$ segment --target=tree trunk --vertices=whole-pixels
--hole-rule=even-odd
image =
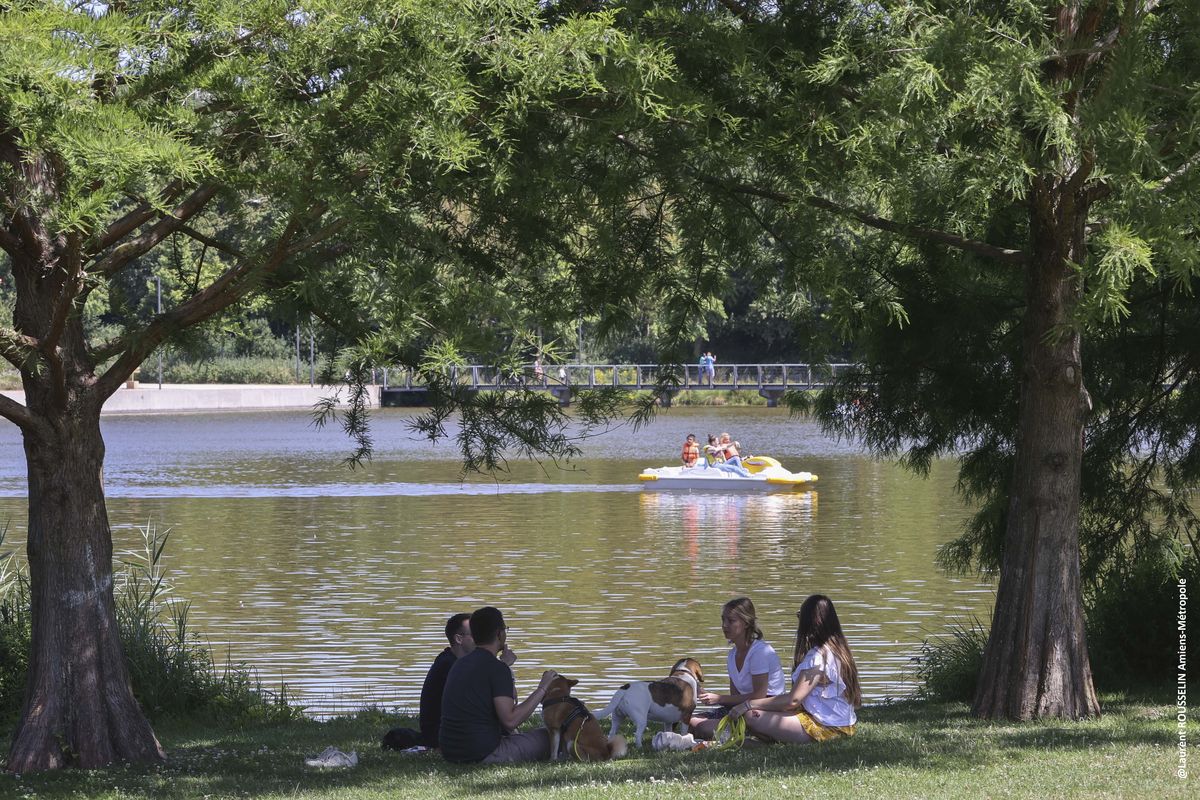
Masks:
[[[1091,405],[1082,380],[1081,337],[1071,318],[1080,296],[1079,278],[1071,264],[1083,264],[1086,205],[1082,197],[1060,187],[1038,187],[1032,192],[1031,237],[1033,258],[1028,268],[1027,303],[1023,335],[1023,367],[1015,461],[996,606],[973,710],[978,717],[1022,720],[1043,717],[1076,719],[1100,714],[1088,660],[1080,582],[1078,531],[1084,422]]]
[[[146,762],[166,759],[163,751],[133,694],[118,631],[114,602],[111,534],[104,500],[102,470],[104,447],[99,425],[100,402],[86,389],[73,396],[65,410],[60,405],[56,412],[37,408],[49,393],[35,391],[27,394],[38,425],[24,431],[29,487],[29,522],[28,555],[32,592],[32,649],[25,702],[7,761],[8,772],[21,773],[73,766],[93,768],[119,761]]]

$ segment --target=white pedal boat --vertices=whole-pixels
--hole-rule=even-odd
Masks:
[[[791,472],[783,467],[773,458],[765,456],[754,456],[743,459],[742,464],[750,474],[743,476],[717,465],[706,465],[702,459],[693,467],[676,466],[644,469],[638,477],[644,489],[683,490],[711,490],[718,491],[739,490],[762,491],[784,490],[808,485],[818,481],[818,476],[809,472]]]

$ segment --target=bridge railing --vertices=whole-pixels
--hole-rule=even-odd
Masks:
[[[459,386],[481,389],[523,386],[529,388],[584,387],[588,388],[611,387],[634,390],[655,388],[662,370],[658,364],[577,364],[545,365],[540,369],[529,363],[514,371],[486,365],[466,365],[447,368],[449,379]],[[700,365],[684,365],[680,389],[718,389],[811,388],[827,385],[841,372],[855,366],[847,363],[797,364],[716,364],[711,378]],[[421,388],[426,385],[411,369],[384,368],[375,371],[384,388]]]

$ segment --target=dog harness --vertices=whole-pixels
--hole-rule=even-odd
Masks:
[[[560,735],[565,736],[571,723],[578,719],[583,719],[572,744],[577,760],[583,760],[579,755],[577,741],[583,729],[583,723],[594,717],[587,709],[583,702],[573,696],[568,695],[543,701],[543,708],[565,702],[572,705],[572,709],[560,726]]]

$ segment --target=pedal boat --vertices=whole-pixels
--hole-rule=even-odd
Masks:
[[[702,460],[692,467],[676,466],[644,469],[638,477],[644,489],[662,490],[765,491],[776,491],[808,486],[818,480],[818,476],[809,472],[792,472],[781,466],[776,459],[766,456],[753,456],[742,459],[742,464],[750,474],[743,476]]]

